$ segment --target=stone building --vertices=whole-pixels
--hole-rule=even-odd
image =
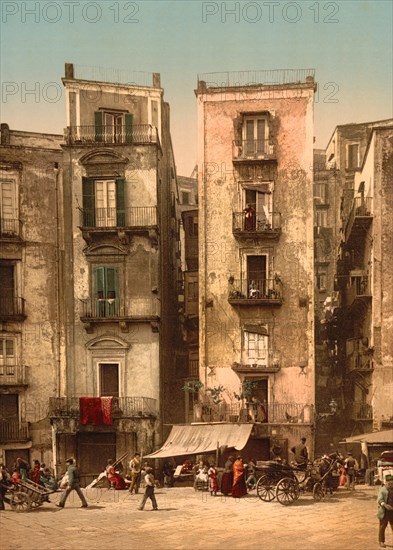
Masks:
[[[64,253],[64,237],[60,221],[62,217],[62,181],[61,174],[62,152],[60,145],[63,136],[11,130],[5,122],[1,127],[0,158],[0,457],[11,469],[17,457],[50,463],[52,456],[51,428],[48,416],[48,399],[61,395],[61,378],[64,371],[64,342],[62,301],[63,291],[63,277],[62,264]]]
[[[200,76],[196,92],[198,109],[199,257],[199,370],[200,380],[199,399],[194,408],[194,418],[201,421],[254,422],[253,432],[244,452],[263,460],[279,455],[288,460],[288,449],[303,436],[307,437],[309,448],[313,453],[314,371],[313,187],[313,103],[316,87],[313,70],[215,74]]]

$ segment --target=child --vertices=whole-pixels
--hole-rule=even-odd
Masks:
[[[208,479],[209,489],[211,496],[216,496],[217,493],[219,488],[218,485],[218,473],[214,463],[212,463],[208,471]]]
[[[148,498],[151,500],[154,511],[158,510],[156,499],[154,494],[155,482],[153,474],[153,471],[151,467],[145,467],[145,475],[144,479],[145,483],[145,492],[142,500],[140,505],[138,509],[141,511],[143,510],[145,505]]]

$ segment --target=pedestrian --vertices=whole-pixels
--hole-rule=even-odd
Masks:
[[[247,469],[247,476],[246,483],[247,489],[251,490],[255,488],[256,486],[257,481],[256,476],[256,464],[254,460],[255,459],[250,458],[248,462],[246,467]]]
[[[29,478],[31,469],[29,463],[23,460],[21,459],[23,458],[18,457],[16,461],[15,468],[19,474],[22,481],[27,481],[25,480]]]
[[[145,486],[145,492],[142,500],[138,509],[138,510],[142,511],[145,505],[148,498],[151,500],[154,511],[158,510],[158,508],[154,492],[155,486],[155,481],[153,473],[153,469],[150,467],[146,467],[146,474],[144,478]]]
[[[209,489],[211,496],[216,496],[217,493],[219,489],[218,484],[218,474],[214,461],[210,466],[208,470],[208,481]]]
[[[68,478],[67,486],[62,495],[60,501],[56,506],[62,508],[64,508],[65,503],[70,493],[75,490],[79,497],[82,503],[82,508],[86,508],[88,505],[84,496],[80,488],[80,478],[79,471],[77,467],[74,463],[74,458],[70,458],[66,461]]]
[[[306,445],[306,438],[302,436],[301,441],[298,445],[297,445],[291,448],[291,452],[295,455],[295,460],[296,464],[299,469],[306,469],[308,461],[308,451]]]
[[[239,498],[245,496],[247,493],[247,489],[245,479],[245,469],[241,455],[240,457],[239,455],[233,465],[233,480],[232,493],[232,497],[236,497]]]
[[[379,546],[382,548],[386,548],[385,539],[385,532],[388,522],[393,532],[393,475],[387,475],[385,479],[385,485],[381,487],[377,498],[378,508],[377,517],[379,520]]]
[[[138,494],[141,477],[141,462],[139,453],[135,453],[134,457],[130,461],[129,465],[131,472],[131,483],[129,489],[130,494],[135,490],[135,494]]]
[[[39,461],[38,460],[34,460],[34,464],[33,469],[31,474],[31,478],[34,483],[39,484],[40,480],[40,476],[41,472],[40,473],[41,466]]]
[[[227,495],[231,494],[233,481],[233,469],[234,457],[230,455],[224,465],[224,471],[222,475],[221,484],[221,492],[223,495]]]
[[[346,458],[344,462],[344,466],[347,476],[347,486],[350,490],[354,490],[355,488],[356,473],[359,469],[359,466],[357,460],[353,457],[352,452],[348,452],[347,458]]]

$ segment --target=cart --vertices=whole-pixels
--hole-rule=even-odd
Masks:
[[[319,460],[307,465],[306,469],[284,465],[271,461],[267,462],[261,469],[263,474],[258,479],[256,488],[258,497],[264,501],[269,502],[275,499],[282,505],[290,505],[300,497],[300,494],[308,492],[312,493],[314,500],[319,501],[326,496],[327,490],[331,487],[329,480],[334,469],[340,461],[337,452],[328,456],[326,455]]]
[[[49,502],[49,495],[57,491],[47,489],[37,484],[30,480],[19,480],[17,484],[13,486],[7,486],[5,495],[4,496],[4,502],[6,502],[10,505],[12,510],[18,512],[27,512],[42,505],[45,502]]]

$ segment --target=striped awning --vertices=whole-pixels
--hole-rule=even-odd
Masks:
[[[242,424],[234,423],[214,423],[210,424],[204,423],[205,424],[174,425],[169,436],[163,446],[159,450],[144,457],[145,458],[167,458],[177,456],[186,455],[203,454],[209,452],[215,452],[217,448],[225,446],[229,448],[240,450],[244,448],[250,436],[253,427],[253,423],[246,423]]]

